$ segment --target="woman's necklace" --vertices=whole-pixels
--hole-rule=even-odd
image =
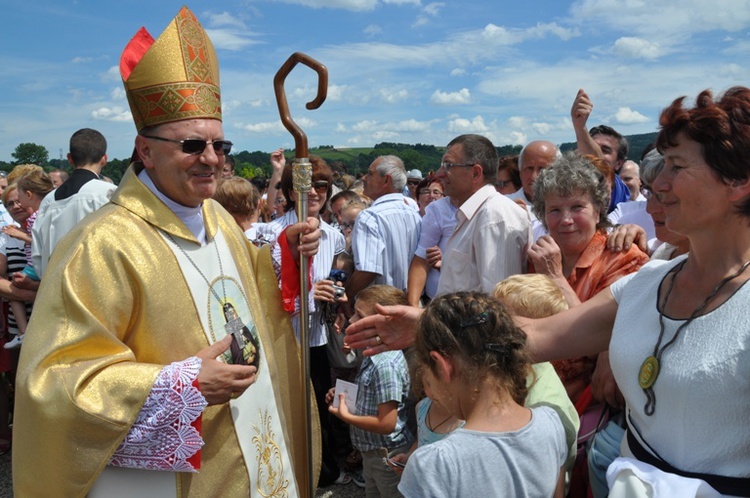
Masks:
[[[639,371],[638,381],[647,398],[644,413],[650,417],[655,411],[655,394],[653,390],[653,386],[660,372],[660,364],[664,351],[674,343],[682,332],[696,317],[700,315],[710,302],[726,284],[741,275],[750,264],[750,260],[746,261],[735,273],[721,280],[702,303],[692,313],[689,318],[678,327],[672,339],[661,346],[665,330],[664,319],[664,312],[677,276],[685,264],[686,258],[674,269],[670,271],[673,275],[663,301],[659,309],[659,317],[660,333],[652,355],[647,357],[642,364]]]
[[[453,418],[453,414],[449,414],[446,418],[436,425],[432,426],[430,422],[431,418],[431,414],[429,411],[426,418],[426,424],[429,430],[434,433],[438,428],[442,426],[452,418]]]

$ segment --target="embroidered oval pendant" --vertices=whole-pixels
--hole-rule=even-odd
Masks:
[[[645,359],[640,368],[638,381],[641,388],[645,390],[650,388],[655,382],[659,373],[659,363],[656,357],[650,356]]]

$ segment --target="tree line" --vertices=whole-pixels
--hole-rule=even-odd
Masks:
[[[424,174],[437,170],[446,148],[427,144],[409,144],[382,142],[371,148],[336,148],[332,146],[324,145],[309,149],[311,154],[323,158],[334,170],[356,176],[364,174],[374,159],[382,155],[392,154],[401,157],[407,170],[418,169]],[[0,170],[9,171],[17,164],[37,164],[49,171],[55,169],[72,170],[66,159],[50,159],[49,154],[45,147],[34,143],[23,143],[18,145],[12,154],[13,162],[0,161]],[[245,150],[234,154],[236,174],[248,179],[258,176],[270,178],[272,171],[269,159],[270,153],[258,150],[251,152]],[[630,146],[629,158],[639,162],[643,150],[656,139],[656,133],[627,136]],[[104,168],[102,174],[119,183],[129,164],[129,158],[124,159],[110,159]],[[499,156],[520,154],[521,145],[505,145],[497,148]],[[564,151],[576,149],[575,142],[561,144],[560,148]],[[294,159],[294,150],[286,150],[285,154],[288,163]]]

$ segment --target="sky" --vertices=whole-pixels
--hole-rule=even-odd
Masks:
[[[657,131],[659,112],[676,98],[685,95],[691,99],[708,87],[719,93],[734,85],[750,85],[750,0],[513,0],[426,1],[422,0],[196,0],[187,4],[205,27],[217,50],[220,63],[225,138],[234,141],[236,151],[293,148],[295,142],[280,122],[272,85],[273,76],[292,53],[302,51],[328,67],[329,75],[328,99],[318,110],[307,110],[304,104],[314,98],[317,86],[316,73],[299,64],[286,80],[285,89],[293,118],[307,134],[310,146],[369,147],[381,142],[419,143],[443,146],[462,133],[482,133],[499,146],[545,139],[557,143],[575,141],[569,111],[579,87],[585,89],[595,105],[589,124],[608,124],[625,135]],[[53,159],[66,156],[70,134],[83,127],[99,129],[108,139],[110,158],[129,158],[135,132],[118,69],[121,50],[142,25],[157,38],[183,5],[171,0],[0,0],[0,160],[13,161],[11,154],[19,143],[31,142],[45,146]]]

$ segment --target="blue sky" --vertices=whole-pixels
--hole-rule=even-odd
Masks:
[[[737,84],[750,85],[750,0],[532,0],[520,1],[333,0],[195,0],[188,4],[208,31],[220,58],[225,136],[235,143],[235,150],[272,150],[280,146],[293,148],[293,140],[280,123],[272,89],[272,77],[292,52],[303,51],[329,67],[329,98],[319,110],[307,111],[303,104],[314,97],[316,84],[313,72],[299,65],[287,79],[286,88],[292,115],[308,135],[310,146],[365,147],[384,141],[443,145],[456,135],[469,132],[487,135],[496,145],[521,144],[541,138],[560,143],[574,140],[568,111],[579,87],[586,89],[595,105],[590,124],[607,123],[625,134],[656,131],[659,111],[680,95],[694,96],[705,87],[720,91]],[[98,128],[108,138],[110,158],[129,157],[135,133],[117,68],[122,49],[142,25],[156,38],[179,10],[183,2],[128,0],[0,0],[0,160],[12,161],[11,153],[20,142],[44,144],[53,159],[65,154],[70,134],[82,127]]]

